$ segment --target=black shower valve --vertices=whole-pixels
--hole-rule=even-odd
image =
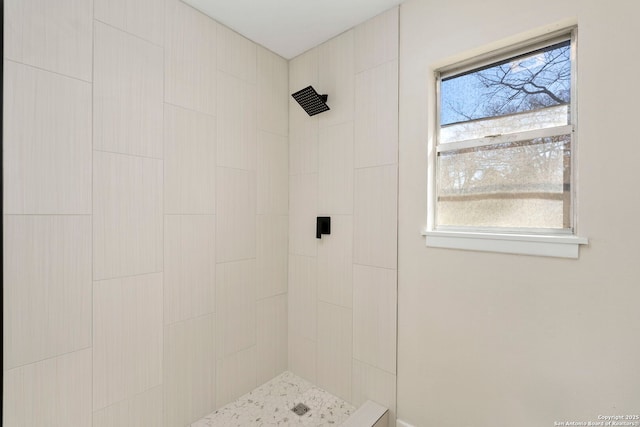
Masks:
[[[331,218],[329,217],[317,217],[316,228],[316,239],[321,239],[322,234],[330,235],[331,233]]]

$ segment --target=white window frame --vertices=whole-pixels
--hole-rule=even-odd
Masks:
[[[428,247],[443,248],[569,258],[578,258],[580,245],[588,244],[588,239],[577,236],[576,181],[577,135],[576,128],[577,106],[576,86],[576,39],[577,27],[570,27],[514,45],[441,68],[435,71],[435,113],[433,130],[434,134],[429,143],[428,182],[428,215],[427,228],[423,233]],[[484,229],[480,227],[436,227],[437,161],[438,153],[466,148],[485,146],[510,141],[525,140],[562,134],[571,134],[571,201],[572,229],[544,230],[498,228]],[[540,129],[497,136],[492,136],[438,145],[440,131],[440,79],[444,76],[456,75],[567,40],[571,41],[571,124],[552,128]]]

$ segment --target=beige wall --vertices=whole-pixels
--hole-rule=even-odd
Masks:
[[[3,426],[185,426],[286,370],[287,364],[288,84],[287,61],[230,31],[177,0],[59,0],[10,0],[5,3],[4,112],[4,373]]]
[[[636,163],[640,150],[633,128],[624,125],[636,123],[640,85],[636,76],[640,63],[634,48],[640,36],[636,20],[640,7],[634,0],[600,1],[439,1],[409,0],[401,6],[400,59],[399,282],[398,417],[416,426],[552,426],[554,421],[595,421],[598,415],[638,413],[640,393],[639,345],[640,317],[640,274],[636,238],[640,232]],[[492,254],[427,248],[420,233],[426,226],[427,144],[433,124],[433,69],[481,52],[574,23],[578,23],[578,150],[578,234],[589,238],[589,247],[582,247],[579,260]]]
[[[289,369],[357,406],[370,398],[395,411],[396,337],[397,188],[398,12],[396,7],[291,60],[289,94],[310,85],[328,96],[329,111],[311,118],[290,98],[290,115],[289,356]],[[331,216],[331,235],[315,238],[315,216]]]

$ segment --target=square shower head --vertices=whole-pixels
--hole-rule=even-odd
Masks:
[[[311,85],[301,90],[292,94],[292,96],[308,114],[310,117],[330,109],[326,103],[328,96],[326,95],[319,95]]]

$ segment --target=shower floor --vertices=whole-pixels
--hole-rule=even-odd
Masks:
[[[285,372],[241,397],[237,400],[219,409],[191,425],[191,427],[228,427],[237,426],[241,427],[256,426],[315,426],[340,425],[354,412],[356,408],[339,398],[315,386],[311,383],[289,372]],[[290,410],[299,403],[303,403],[311,409],[300,417]]]

